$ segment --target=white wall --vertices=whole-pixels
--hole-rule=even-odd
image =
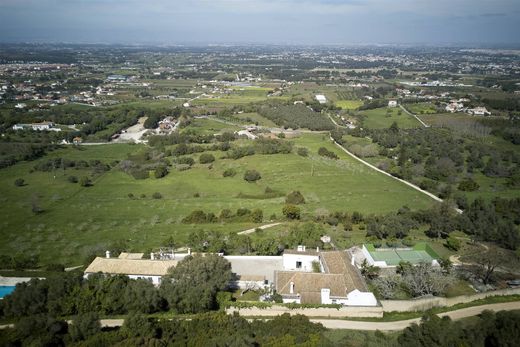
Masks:
[[[374,293],[368,292],[360,292],[360,291],[356,289],[348,294],[347,295],[347,300],[346,305],[351,306],[377,306],[377,300],[373,294]]]
[[[294,254],[283,254],[283,269],[287,271],[297,271],[312,272],[313,270],[312,265],[313,261],[319,261],[319,257],[320,256],[316,255]],[[296,262],[302,262],[302,268],[296,268]]]
[[[299,297],[297,298],[282,298],[283,303],[295,303],[300,304],[301,302],[301,301]]]

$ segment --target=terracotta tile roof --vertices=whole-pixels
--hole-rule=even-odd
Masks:
[[[321,289],[326,288],[330,289],[330,297],[344,297],[353,290],[357,289],[363,292],[368,291],[364,282],[356,267],[351,265],[351,261],[346,252],[336,251],[331,252],[319,252],[325,269],[325,273],[300,272],[290,271],[276,271],[276,289],[279,294],[286,296],[290,296],[290,283],[294,282],[294,294],[300,294],[302,303],[321,303]]]
[[[132,259],[106,258],[96,257],[93,262],[89,265],[85,271],[85,273],[96,273],[101,272],[107,274],[143,275],[150,276],[163,276],[167,274],[169,268],[177,265],[178,260],[162,260]]]

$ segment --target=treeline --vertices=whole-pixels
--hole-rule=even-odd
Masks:
[[[0,142],[0,169],[8,167],[13,165],[21,161],[29,161],[37,159],[43,156],[48,152],[54,150],[59,146],[52,144],[31,143],[13,142]]]
[[[334,129],[334,125],[328,117],[314,111],[303,105],[281,105],[273,106],[265,105],[258,108],[258,113],[278,125],[285,128],[293,128],[291,129],[305,128],[316,131],[323,130],[330,130]]]
[[[196,210],[192,211],[189,215],[182,219],[182,223],[187,224],[205,224],[221,222],[246,223],[246,222],[261,223],[263,220],[263,211],[260,209],[255,209],[251,210],[246,208],[238,208],[234,214],[230,209],[223,209],[218,216],[211,212],[206,213],[202,210]]]
[[[36,315],[23,319],[16,323],[14,328],[5,329],[0,335],[0,343],[7,345],[92,346],[100,347],[119,346],[227,346],[333,346],[332,342],[324,336],[326,329],[320,324],[310,322],[306,316],[285,314],[269,320],[259,320],[249,321],[237,314],[229,315],[219,312],[196,315],[189,319],[175,318],[168,320],[151,319],[142,314],[134,313],[126,317],[122,327],[114,329],[101,329],[97,314],[85,314],[74,317],[71,325],[63,320],[43,315]]]
[[[389,129],[355,129],[347,132],[351,135],[358,137],[368,137],[379,146],[378,155],[386,158],[377,163],[378,167],[397,177],[410,181],[442,198],[457,198],[457,191],[478,190],[480,185],[471,178],[476,173],[481,173],[492,178],[507,178],[506,184],[513,187],[520,185],[520,153],[509,149],[484,143],[470,138],[457,136],[448,129],[400,129],[395,122]],[[343,131],[336,130],[330,133],[336,141],[348,147],[342,138]]]
[[[405,347],[428,346],[470,346],[474,347],[495,346],[516,346],[520,338],[520,313],[517,311],[502,311],[495,313],[491,311],[485,311],[468,324],[464,324],[461,322],[454,322],[448,317],[440,318],[433,314],[428,314],[423,317],[420,324],[413,324],[402,332],[398,338],[398,345]]]

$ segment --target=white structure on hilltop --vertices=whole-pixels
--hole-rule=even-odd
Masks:
[[[315,96],[316,100],[321,104],[325,104],[327,101],[326,97],[323,95],[319,94]]]
[[[486,116],[491,115],[491,111],[490,113],[485,107],[476,107],[472,109],[467,109],[467,113],[477,116]]]
[[[396,100],[389,100],[388,105],[388,107],[393,108],[397,107],[397,105],[398,105]]]

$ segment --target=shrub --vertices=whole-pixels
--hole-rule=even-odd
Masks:
[[[212,154],[204,153],[200,155],[199,159],[199,163],[202,164],[207,164],[211,163],[215,161],[215,157]]]
[[[194,159],[190,157],[179,157],[178,159],[177,157],[176,163],[181,164],[185,164],[191,166],[195,163]]]
[[[154,176],[158,179],[163,177],[167,175],[168,173],[168,171],[166,167],[167,166],[161,165],[155,169]]]
[[[339,159],[339,157],[333,152],[328,150],[324,147],[320,147],[318,151],[318,154],[321,156],[333,159]]]
[[[263,220],[263,211],[260,209],[256,209],[252,211],[251,216],[251,221],[255,223],[261,223]]]
[[[79,180],[78,179],[76,176],[68,176],[67,180],[69,181],[67,182],[74,183],[78,183]]]
[[[261,179],[261,175],[258,171],[254,170],[247,170],[244,175],[244,180],[248,181],[249,182],[254,182],[260,179]]]
[[[73,320],[72,324],[69,329],[70,337],[75,341],[85,340],[89,337],[101,332],[101,328],[99,320],[97,313],[91,312],[86,313],[78,315]]]
[[[152,195],[152,198],[155,199],[160,199],[162,198],[162,194],[158,192],[154,192]]]
[[[446,239],[445,246],[448,248],[454,251],[458,251],[460,248],[460,240],[452,236],[450,236]]]
[[[300,219],[300,212],[301,214],[300,208],[294,205],[288,204],[287,204],[283,207],[282,211],[283,215],[287,217],[289,219]]]
[[[297,154],[303,157],[307,157],[308,155],[308,149],[303,147],[301,147],[297,149]]]
[[[234,177],[236,174],[236,170],[232,168],[228,168],[230,169],[226,169],[223,173],[223,177]]]
[[[82,187],[87,187],[92,186],[92,182],[89,177],[84,176],[82,177],[81,178],[79,182]]]
[[[466,178],[459,183],[458,188],[459,190],[464,191],[475,191],[479,189],[479,184],[472,179],[470,178]]]
[[[14,185],[20,187],[25,185],[25,183],[24,179],[19,178],[14,181]]]
[[[305,202],[305,200],[302,194],[298,191],[293,191],[287,195],[286,200],[285,199],[286,204],[290,204],[295,205],[304,204]]]
[[[133,199],[135,199],[135,197],[133,193],[128,193],[128,198]]]

